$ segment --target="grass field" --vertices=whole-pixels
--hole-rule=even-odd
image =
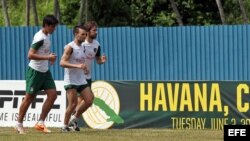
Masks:
[[[157,141],[213,141],[223,141],[223,130],[184,130],[162,129],[119,129],[97,130],[85,128],[82,128],[80,132],[61,133],[59,128],[51,128],[52,132],[53,133],[47,134],[39,132],[32,128],[26,128],[27,134],[23,135],[18,135],[13,128],[6,128],[0,127],[0,141]]]

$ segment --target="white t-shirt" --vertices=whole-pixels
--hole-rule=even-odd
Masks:
[[[50,39],[50,35],[48,34],[49,35],[44,34],[42,30],[41,30],[37,32],[34,36],[31,47],[35,49],[36,50],[37,50],[36,54],[47,56],[50,54],[50,48],[51,44]],[[29,65],[29,66],[35,70],[40,72],[44,72],[48,71],[48,60],[30,60]]]
[[[90,44],[86,39],[85,42],[82,43],[83,48],[84,46],[84,51],[86,55],[86,57],[87,57],[85,62],[88,66],[89,70],[89,73],[87,74],[85,74],[86,79],[91,79],[91,69],[92,63],[94,60],[96,56],[100,56],[100,54],[97,54],[98,50],[100,49],[100,45],[98,41],[97,40],[93,40],[92,44],[91,42]]]
[[[83,69],[75,68],[65,68],[64,71],[64,81],[65,85],[70,85],[68,84],[75,85],[82,85],[87,84],[86,77],[85,79],[84,71]],[[79,46],[74,42],[73,41],[69,43],[63,48],[66,48],[67,46],[71,46],[73,50],[72,54],[71,54],[69,59],[69,63],[76,64],[84,63],[86,58],[86,55],[85,55],[83,46]]]

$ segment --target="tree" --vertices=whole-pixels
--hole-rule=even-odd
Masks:
[[[88,0],[85,0],[85,22],[89,21],[88,20],[89,13],[88,8],[89,7]]]
[[[245,25],[246,24],[250,21],[249,20],[247,16],[244,4],[242,0],[239,0],[239,3],[241,11]]]
[[[57,18],[60,24],[61,19],[59,18],[61,17],[60,14],[60,5],[58,0],[54,0],[54,14]]]
[[[88,1],[87,0],[81,0],[80,3],[79,15],[79,19],[78,24],[82,24],[83,22],[83,17],[84,13],[83,15],[84,9],[84,4],[86,5],[85,9],[86,7],[85,11],[86,11],[85,15],[86,19],[87,19],[87,9]],[[85,1],[85,3],[83,2]],[[87,20],[86,20],[86,21],[87,21]]]
[[[130,7],[124,2],[128,0],[90,0],[88,2],[88,11],[87,16],[88,20],[95,20],[98,24],[100,26],[119,26],[130,25],[131,18]]]
[[[26,21],[26,25],[29,26],[30,22],[30,0],[26,0],[26,19],[25,17]]]
[[[63,4],[62,5],[61,9],[62,7],[61,11],[62,9],[61,15],[62,13],[61,19],[61,23],[64,23],[62,24],[73,26],[77,24],[78,22],[78,11],[79,13],[78,9],[80,8],[79,1],[79,0],[63,0],[59,1]]]
[[[35,24],[37,27],[39,25],[38,16],[36,6],[36,0],[32,0],[33,13]]]
[[[19,4],[18,3],[18,0],[12,0],[12,4],[15,5]]]
[[[5,23],[6,26],[10,26],[10,22],[9,18],[8,13],[7,3],[6,0],[2,0],[2,9],[4,17]]]
[[[216,3],[218,7],[221,19],[222,23],[222,24],[226,24],[225,16],[223,8],[220,0],[216,0]]]
[[[138,0],[136,1],[132,1],[131,8],[132,25],[137,26],[152,26],[153,24],[153,18],[155,15],[155,13],[153,11],[154,1],[152,0]]]
[[[178,24],[182,26],[183,24],[182,18],[179,12],[175,2],[174,0],[170,0],[171,6],[176,16],[176,17]]]
[[[28,7],[24,4],[31,0],[2,0],[0,7],[3,7],[2,11],[0,14],[0,26],[7,25],[6,19],[10,20],[12,25],[16,26],[28,24],[36,24],[36,17],[42,17],[49,13],[54,13],[60,21],[61,24],[72,26],[87,20],[95,20],[100,27],[115,26],[175,26],[180,25],[182,20],[183,25],[217,25],[222,23],[233,24],[240,24],[249,22],[250,8],[250,0],[198,0],[121,0],[50,0],[32,0],[31,6],[35,4],[32,3],[36,1],[37,16],[35,16],[34,8],[31,12],[35,17],[33,18],[29,21]],[[6,7],[2,6],[4,1],[6,1]],[[179,17],[177,13],[177,9],[179,13]],[[84,1],[84,6],[81,1]],[[176,5],[171,5],[172,2]],[[220,4],[220,10],[218,9]]]

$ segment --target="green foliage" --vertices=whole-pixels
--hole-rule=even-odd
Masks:
[[[153,23],[157,26],[170,26],[175,24],[175,20],[171,17],[175,17],[175,14],[168,13],[164,12],[162,12],[156,16],[153,21]]]
[[[93,20],[97,21],[100,26],[122,26],[129,25],[131,20],[129,7],[126,3],[125,0],[109,0],[105,1],[101,0],[91,0],[93,1],[89,1],[89,15],[88,20]]]
[[[176,19],[176,15],[173,10],[171,6],[170,1],[162,0],[88,0],[88,10],[86,15],[86,9],[84,9],[83,20],[95,20],[101,27],[116,26],[177,26],[178,24]],[[218,10],[215,0],[175,0],[176,5],[181,16],[183,21],[184,25],[210,25],[221,24],[220,16]],[[61,19],[61,23],[65,25],[72,26],[78,24],[79,18],[80,0],[59,0],[60,5]],[[25,0],[7,0],[8,10],[10,21],[11,26],[16,26],[25,25]],[[222,5],[225,13],[225,17],[228,24],[243,24],[243,18],[238,1],[234,0],[222,0]],[[53,9],[54,0],[36,0],[39,23],[41,26],[41,21],[43,17],[47,14],[53,14],[54,10]],[[248,17],[250,18],[250,0],[243,0]],[[0,15],[0,26],[4,26],[4,19],[2,9]],[[30,25],[35,25],[34,22],[33,12],[31,6]],[[1,10],[2,8],[0,3]]]
[[[80,1],[78,0],[61,0],[60,6],[61,10],[61,14],[62,24],[66,25],[70,25],[71,26],[76,25],[78,24],[78,20],[80,5]]]
[[[154,4],[153,0],[147,0],[147,2],[144,1],[146,0],[137,0],[133,1],[130,7],[131,7],[132,19],[132,25],[135,26],[152,26],[153,24],[152,19],[153,21],[153,14],[154,16],[153,9]]]
[[[228,24],[239,24],[243,23],[243,18],[241,14],[240,6],[238,0],[237,1],[233,0],[226,0],[228,1],[224,1],[223,6],[225,7],[224,10],[226,18],[227,25]],[[246,4],[245,6],[247,6]]]
[[[184,1],[178,0],[178,8],[180,11],[181,16],[182,14],[183,20],[182,18],[184,25],[202,25],[217,24],[221,23],[220,20],[219,14],[218,13],[218,9],[215,0],[205,0],[207,1],[201,0],[192,0]]]
[[[20,25],[20,22],[22,26],[23,25],[25,24],[25,9],[26,8],[23,8],[18,5],[24,5],[24,7],[25,7],[25,2],[23,1],[16,1],[18,2],[14,5],[13,3],[13,5],[7,2],[9,12],[8,10],[8,12],[10,20],[10,24],[14,26],[16,26]],[[2,22],[4,26],[4,21],[2,21]],[[1,18],[2,14],[2,12],[0,15]]]
[[[12,1],[7,1],[9,18],[10,18],[10,22],[11,26],[24,26],[25,24],[26,9],[25,6],[25,0],[14,0]],[[42,24],[42,20],[45,15],[48,14],[53,14],[53,1],[49,0],[37,0],[36,5],[37,3],[37,10],[39,22],[40,26]],[[35,25],[34,22],[32,7],[31,6],[30,13],[30,26]],[[0,26],[4,25],[4,20],[2,11],[1,10],[0,17]]]

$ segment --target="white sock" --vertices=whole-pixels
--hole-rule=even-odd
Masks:
[[[38,124],[44,124],[44,121],[40,120],[39,119]]]
[[[74,116],[76,115],[72,115],[71,117],[71,121],[76,122],[77,121],[77,117]]]
[[[21,127],[19,126],[23,126],[23,123],[21,123],[17,122],[16,125],[16,126]]]

